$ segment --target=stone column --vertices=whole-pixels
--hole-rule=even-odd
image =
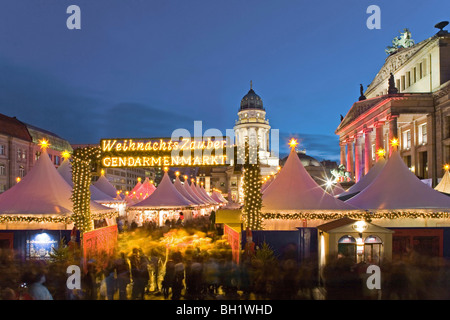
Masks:
[[[389,149],[389,155],[391,154],[394,149],[393,149],[391,145],[391,141],[395,138],[398,139],[398,132],[397,121],[398,115],[392,114],[388,116],[389,124],[389,145],[388,143]]]
[[[347,164],[346,171],[350,172],[350,176],[352,180],[354,177],[353,157],[353,139],[349,138],[345,141],[347,141]]]
[[[361,150],[361,137],[362,137],[361,133],[356,133],[355,136],[355,147],[354,145],[355,151],[355,182],[357,182],[360,180],[362,172]]]
[[[340,164],[345,166],[346,168],[346,147],[345,142],[341,142],[339,143],[340,147]]]
[[[372,157],[372,144],[370,135],[373,130],[372,128],[365,128],[363,132],[364,132],[365,141],[364,156],[365,154],[364,162],[365,160],[364,167],[364,173],[367,174],[371,167]]]
[[[384,149],[383,140],[384,140],[383,135],[384,137],[383,130],[384,122],[380,121],[376,121],[374,124],[375,130],[375,146],[376,160],[377,162],[379,157],[378,154],[378,150],[383,149]]]

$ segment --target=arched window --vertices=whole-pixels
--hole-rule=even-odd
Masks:
[[[364,241],[364,258],[366,262],[371,263],[379,264],[380,263],[382,251],[381,252],[383,241],[382,243],[382,239],[375,235],[371,235],[367,237],[366,237]]]
[[[341,237],[338,241],[338,254],[340,254],[355,261],[356,263],[356,239],[349,235],[348,235]]]

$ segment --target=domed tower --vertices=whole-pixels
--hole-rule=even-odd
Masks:
[[[252,82],[250,82],[250,89],[246,95],[242,98],[238,114],[238,119],[235,124],[234,129],[236,140],[236,144],[239,146],[243,146],[248,138],[249,143],[254,145],[258,144],[259,148],[259,156],[261,164],[272,166],[278,166],[279,159],[276,157],[271,157],[269,146],[270,128],[269,122],[266,118],[266,112],[263,105],[263,102],[260,96],[256,94],[252,87]]]

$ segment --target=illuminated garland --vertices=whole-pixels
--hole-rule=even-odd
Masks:
[[[72,168],[73,192],[71,199],[73,203],[73,221],[76,227],[82,232],[86,232],[92,230],[93,226],[93,217],[90,210],[91,195],[90,190],[92,165],[97,162],[101,154],[100,147],[87,147],[74,150]]]
[[[262,213],[262,219],[296,220],[306,219],[335,220],[345,217],[353,219],[362,220],[369,222],[374,219],[396,219],[407,218],[414,219],[423,218],[446,219],[450,218],[450,212],[421,212],[399,211],[394,211],[390,212],[377,212],[373,213],[369,212],[364,212],[352,213],[348,212],[338,213],[315,213],[311,212],[293,213]]]
[[[56,223],[71,224],[72,222],[71,217],[45,217],[39,216],[41,217],[31,216],[17,216],[4,215],[0,216],[0,223]]]
[[[243,188],[244,194],[244,198],[243,215],[246,226],[252,230],[263,230],[262,223],[261,213],[262,205],[262,196],[261,189],[262,183],[260,171],[260,165],[257,146],[249,146],[248,142],[245,142],[245,160],[243,176],[244,184]]]

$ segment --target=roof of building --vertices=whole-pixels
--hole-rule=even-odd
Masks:
[[[28,142],[32,142],[32,137],[27,129],[27,127],[24,123],[20,121],[15,117],[9,117],[0,113],[0,133],[20,139]]]
[[[351,219],[347,217],[343,217],[343,218],[331,221],[318,226],[317,225],[317,229],[327,232],[334,229],[353,223],[354,223],[358,220]]]
[[[252,88],[252,84],[251,87],[247,94],[242,98],[240,106],[240,111],[248,109],[257,109],[264,110],[263,103],[261,97],[255,93],[255,92]]]

